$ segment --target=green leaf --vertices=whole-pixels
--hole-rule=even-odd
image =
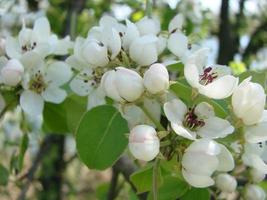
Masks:
[[[8,182],[9,177],[9,173],[7,169],[1,164],[0,165],[0,185],[2,185],[6,186]]]
[[[188,184],[180,179],[176,177],[170,176],[166,176],[165,178],[164,176],[164,181],[161,187],[159,189],[159,193],[158,191],[159,196],[158,199],[161,200],[175,200],[178,198],[179,198],[185,194],[188,189]],[[152,199],[152,197],[151,192],[148,199]]]
[[[170,90],[174,92],[176,96],[183,100],[183,101],[187,102],[187,103],[191,101],[192,88],[189,86],[188,86],[180,81],[178,81],[176,82],[170,86]]]
[[[181,62],[176,62],[178,63],[171,64],[167,66],[167,68],[169,71],[179,73],[180,76],[183,76],[184,66],[185,65]]]
[[[47,132],[59,134],[74,133],[81,119],[81,118],[86,111],[87,109],[87,97],[80,97],[76,95],[72,95],[65,99],[64,103],[58,104],[46,103],[45,106],[43,114],[44,120],[43,129]]]
[[[192,188],[186,192],[181,198],[181,200],[191,200],[195,199],[200,200],[210,200],[210,194],[208,190],[209,189],[207,189]]]
[[[87,97],[81,97],[76,95],[72,95],[65,100],[63,104],[66,111],[66,119],[68,128],[70,132],[75,133],[75,132],[82,117],[87,110]]]
[[[119,111],[112,106],[106,105],[102,105],[94,108],[88,111],[82,118],[76,133],[76,141],[78,153],[81,159],[89,168],[94,169],[103,170],[111,166],[120,156],[123,152],[127,146],[128,142],[126,135],[129,131],[127,121],[123,119]]]
[[[66,117],[66,111],[63,103],[59,104],[55,104],[46,102],[45,105],[43,113],[43,128],[46,133],[64,134],[69,132],[69,130]]]
[[[141,193],[149,191],[152,189],[153,179],[153,166],[152,164],[148,164],[146,167],[142,168],[139,170],[133,173],[130,177],[131,182],[134,184],[137,190],[137,193]],[[158,178],[159,176],[158,182],[159,180],[158,184],[159,186],[162,182],[161,171],[160,169],[159,171]]]

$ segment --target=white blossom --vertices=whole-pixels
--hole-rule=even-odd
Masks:
[[[232,104],[233,110],[236,116],[241,119],[245,125],[252,125],[258,123],[261,119],[263,114],[264,108],[266,101],[266,96],[263,88],[260,84],[251,82],[251,77],[250,77],[241,82],[240,84],[234,91],[232,98]]]
[[[50,54],[64,55],[68,53],[68,49],[72,48],[72,43],[69,37],[67,37],[63,40],[59,40],[55,34],[51,34],[51,30],[49,22],[46,17],[41,17],[36,20],[34,24],[33,29],[28,28],[24,25],[19,33],[17,38],[13,37],[7,37],[5,45],[7,55],[12,58],[20,59],[24,53],[33,51],[39,54],[40,56],[45,57]]]
[[[210,98],[217,99],[223,99],[228,97],[232,94],[238,83],[238,78],[231,75],[231,71],[229,67],[220,65],[205,66],[205,59],[207,56],[207,49],[200,49],[193,54],[187,61],[185,65],[184,72],[185,77],[187,81],[193,88],[197,89],[199,93],[204,95]]]
[[[188,108],[180,99],[174,99],[164,104],[164,112],[166,116],[171,123],[171,126],[175,133],[181,136],[192,140],[196,139],[197,135],[204,138],[212,138],[210,139],[218,138],[222,138],[234,132],[234,128],[227,120],[216,117],[212,106],[207,103],[203,102],[192,108]]]
[[[221,149],[223,148],[227,149],[223,145],[219,144],[212,140],[208,139],[201,139],[195,141],[186,149],[182,159],[182,167],[183,165],[182,173],[185,180],[191,185],[198,188],[208,187],[214,184],[214,180],[211,178],[212,174],[216,171],[229,171],[233,169],[234,167],[232,155],[227,151]],[[219,166],[224,163],[228,167],[223,167],[223,170]]]
[[[150,35],[148,34],[157,35],[160,31],[160,23],[157,19],[147,18],[149,17],[145,17],[143,18],[136,23],[136,25],[141,35]]]
[[[264,180],[264,179],[266,175],[265,173],[255,168],[253,168],[249,170],[249,173],[251,178],[254,183],[258,183]]]

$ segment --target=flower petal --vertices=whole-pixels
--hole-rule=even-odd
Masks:
[[[182,28],[183,23],[184,19],[183,15],[182,14],[178,14],[174,17],[173,17],[169,24],[168,28],[168,32],[171,33],[172,33],[177,30],[181,30]]]
[[[23,91],[20,97],[20,105],[24,112],[30,115],[31,116],[37,116],[42,114],[43,109],[44,105],[44,101],[42,97],[39,95],[31,91],[27,90],[25,91]]]
[[[174,132],[183,137],[191,140],[195,140],[196,138],[196,133],[189,130],[185,128],[181,125],[177,123],[173,122],[171,122],[171,126],[174,131]]]
[[[193,88],[199,88],[201,86],[199,82],[199,73],[200,75],[197,65],[194,64],[196,63],[188,62],[185,64],[184,70],[184,74],[187,81]]]
[[[58,61],[51,64],[47,67],[46,76],[47,79],[58,86],[60,86],[64,84],[69,81],[72,76],[72,72],[70,68],[66,63],[61,61]]]
[[[225,137],[230,134],[233,133],[234,129],[234,127],[226,120],[216,117],[212,117],[205,120],[204,119],[205,124],[204,126],[200,128],[197,132],[197,134],[204,138],[211,138],[209,139],[221,138]]]
[[[190,151],[191,152],[203,152],[209,155],[218,155],[220,153],[221,149],[218,143],[214,141],[209,139],[203,139],[205,138],[194,141],[186,150],[186,152]]]
[[[199,188],[203,188],[208,187],[214,184],[214,180],[209,176],[193,174],[192,173],[188,173],[186,170],[182,169],[182,173],[184,178],[188,183],[194,187]]]
[[[45,17],[41,17],[37,19],[34,24],[33,31],[37,34],[38,38],[39,39],[43,41],[46,41],[48,38],[50,34],[51,30],[49,22],[47,18]]]
[[[11,37],[7,37],[5,45],[6,50],[6,54],[11,58],[15,58],[19,59],[21,56],[21,51],[18,39]]]
[[[105,104],[106,102],[105,98],[105,94],[102,88],[100,87],[96,89],[91,92],[88,98],[88,102],[87,109],[89,110],[93,108],[94,107]]]
[[[165,103],[163,108],[166,116],[169,121],[174,123],[181,122],[184,120],[184,117],[187,111],[187,106],[179,99],[174,99],[170,101]]]
[[[66,91],[58,87],[51,85],[42,93],[42,95],[45,100],[45,101],[54,103],[58,104],[64,101],[67,95]]]
[[[234,89],[235,89],[238,84],[238,81],[239,79],[233,76],[229,75],[226,75],[205,86],[199,87],[198,89],[200,93],[208,97],[215,99],[223,99],[228,97],[232,94]]]
[[[204,175],[211,176],[213,173],[218,167],[219,162],[216,156],[209,155],[202,152],[187,152],[183,155],[182,160],[182,165],[185,170],[189,173],[198,174]],[[197,166],[196,164],[197,162]]]
[[[176,33],[171,34],[168,40],[167,45],[168,45],[168,49],[175,55],[180,58],[183,57],[188,49],[188,39],[184,34],[180,32],[176,32]]]
[[[261,122],[256,125],[248,127],[245,130],[245,138],[247,142],[254,143],[265,142],[267,139],[267,131],[266,133],[267,127],[267,122]]]
[[[224,145],[219,144],[220,146],[221,151],[220,154],[217,155],[217,157],[219,160],[219,164],[217,170],[223,172],[227,172],[233,170],[235,165],[234,164],[234,160],[231,153],[230,152]]]

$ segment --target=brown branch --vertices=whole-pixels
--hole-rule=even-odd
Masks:
[[[119,174],[119,171],[115,170],[117,169],[113,167],[112,170],[112,175],[109,189],[107,197],[107,200],[111,200],[115,199],[119,191],[117,191],[117,186]]]

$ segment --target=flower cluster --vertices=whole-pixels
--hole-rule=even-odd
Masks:
[[[6,56],[0,57],[0,77],[1,89],[14,90],[19,94],[19,103],[24,112],[33,116],[42,114],[45,102],[60,104],[67,97],[70,90],[77,95],[88,97],[88,110],[96,106],[106,104],[109,99],[127,121],[131,130],[129,136],[129,150],[135,158],[145,161],[151,161],[156,158],[169,161],[176,156],[180,160],[177,164],[185,181],[193,186],[202,188],[214,185],[223,193],[231,193],[235,191],[238,185],[238,178],[246,177],[249,181],[245,188],[244,195],[247,199],[265,199],[265,193],[256,184],[263,180],[267,171],[267,166],[262,158],[267,138],[267,119],[265,107],[266,96],[263,87],[259,84],[251,81],[251,76],[242,81],[232,75],[229,67],[216,64],[207,66],[207,57],[210,50],[192,45],[183,31],[183,15],[176,15],[169,23],[168,30],[162,31],[160,27],[160,22],[155,18],[145,17],[135,23],[127,20],[124,24],[109,16],[102,17],[98,26],[91,27],[86,38],[77,37],[74,43],[68,37],[61,39],[51,32],[49,23],[46,18],[40,18],[36,20],[32,29],[23,26],[17,37],[8,37],[4,43]],[[176,82],[170,81],[170,75],[162,59],[163,52],[168,50],[178,58],[183,63],[184,85],[192,95],[187,99],[170,89]],[[250,174],[236,174],[235,169],[240,163],[235,160],[240,159],[241,164],[249,168]],[[225,103],[227,110],[225,115],[221,115],[218,111],[218,105],[221,100]],[[0,110],[5,109],[5,99],[0,95]],[[67,55],[66,61],[56,60],[56,56]]]

